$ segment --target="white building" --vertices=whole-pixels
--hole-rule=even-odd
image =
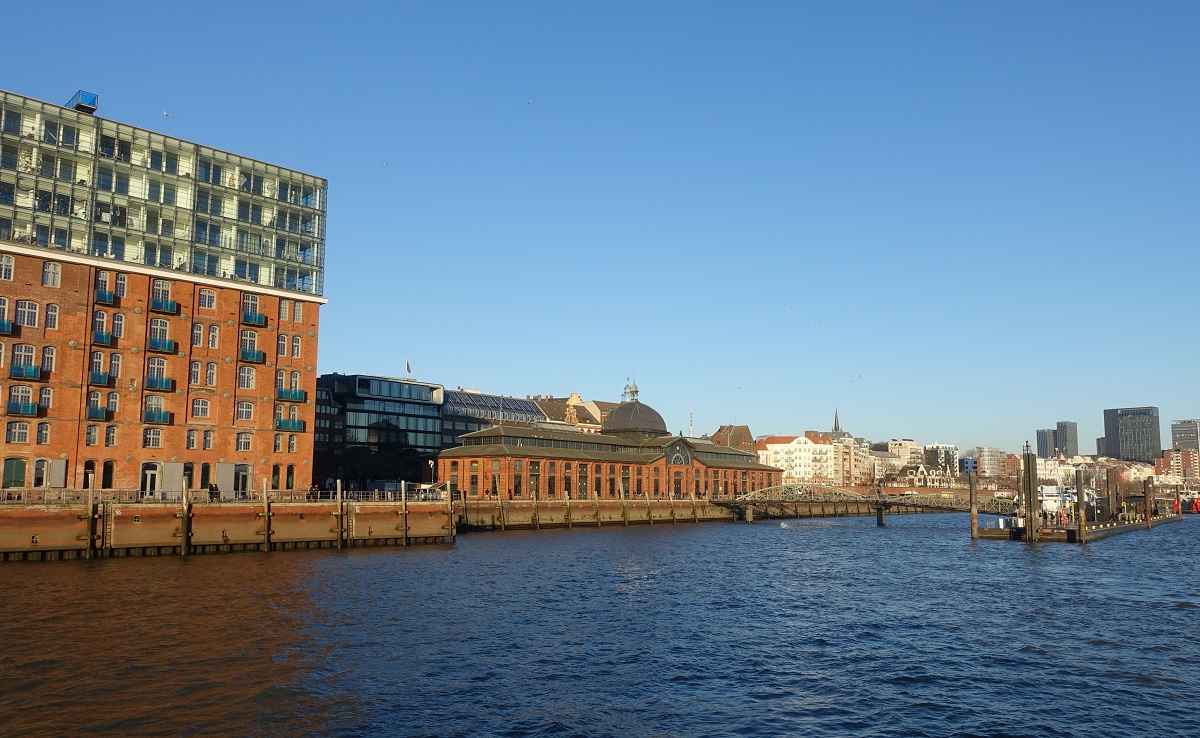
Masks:
[[[807,434],[803,436],[770,436],[760,439],[756,445],[760,462],[783,470],[783,484],[839,484],[833,444],[829,438],[815,434]]]
[[[1004,456],[1004,452],[997,448],[993,447],[978,446],[976,449],[976,457],[978,464],[978,471],[981,477],[993,477],[999,475],[1000,463]]]

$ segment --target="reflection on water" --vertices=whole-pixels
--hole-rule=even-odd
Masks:
[[[465,535],[453,546],[16,564],[0,566],[0,735],[19,735],[495,735],[1107,735],[1200,734],[1193,689],[1200,683],[1200,648],[1195,645],[1200,589],[1184,562],[1196,562],[1200,519],[1081,546],[970,542],[962,515],[894,516],[882,530],[869,518]]]

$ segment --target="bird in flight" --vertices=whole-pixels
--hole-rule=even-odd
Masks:
[[[384,162],[379,166],[383,167],[387,167],[388,166],[388,162]]]
[[[536,102],[532,100],[528,100],[527,103],[527,104],[531,105],[535,103]]]
[[[161,113],[166,117],[172,118],[174,117],[172,114],[165,110],[161,108],[159,108],[160,113]]]

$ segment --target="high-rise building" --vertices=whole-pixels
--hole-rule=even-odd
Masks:
[[[1056,455],[1058,447],[1055,429],[1040,429],[1036,431],[1036,438],[1037,456],[1041,458],[1050,458]]]
[[[990,477],[998,476],[1000,473],[1000,463],[1004,454],[1000,449],[993,447],[986,447],[980,446],[976,448],[976,456],[979,476]]]
[[[1174,421],[1171,426],[1172,438],[1172,448],[1178,450],[1185,450],[1200,451],[1200,419]]]
[[[97,96],[81,91],[64,107],[0,90],[0,361],[7,361],[3,486],[139,489],[148,495],[171,495],[217,483],[224,494],[253,487],[306,487],[310,481],[318,315],[321,304],[327,182],[314,176],[96,116]]]
[[[1078,430],[1078,426],[1076,422],[1070,421],[1060,421],[1056,424],[1055,435],[1055,445],[1058,450],[1058,454],[1068,457],[1079,456]]]
[[[1152,464],[1161,456],[1161,440],[1158,407],[1142,406],[1140,407],[1108,409],[1104,410],[1105,444],[1105,456],[1126,461],[1136,461]]]

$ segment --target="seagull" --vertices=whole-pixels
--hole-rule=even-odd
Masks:
[[[527,103],[528,104],[532,105],[536,101],[531,100],[528,100]]]
[[[163,115],[167,117],[171,118],[175,117],[172,114],[161,108],[159,108],[159,110]]]
[[[380,164],[380,167],[386,167],[388,166],[388,162],[383,162],[385,163]]]

